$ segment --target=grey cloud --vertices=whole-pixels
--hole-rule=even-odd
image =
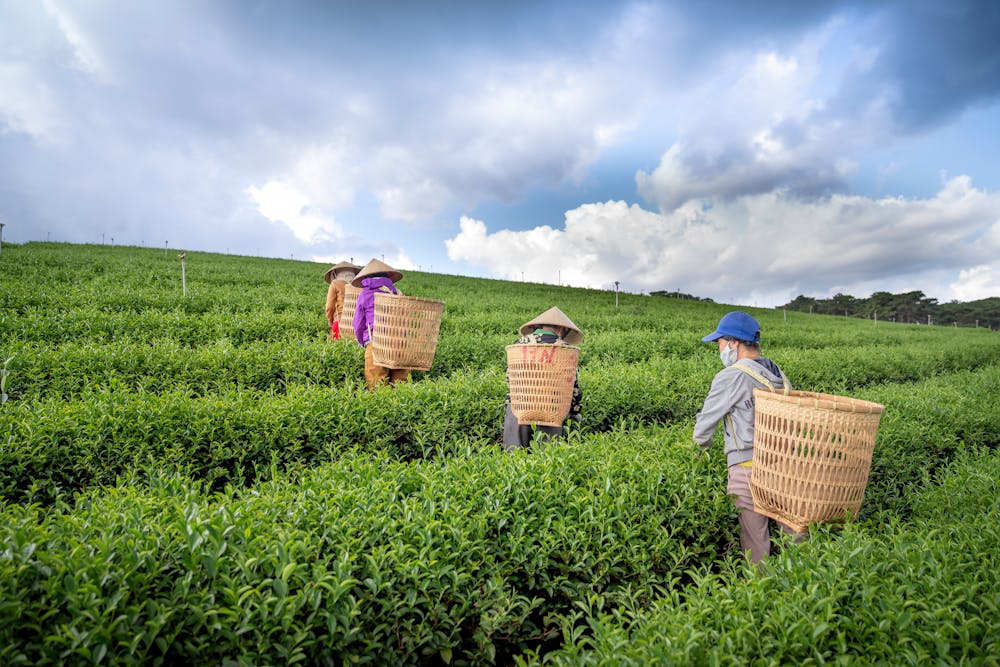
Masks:
[[[860,85],[892,85],[897,93],[892,99],[891,110],[902,132],[917,132],[951,118],[967,106],[992,103],[1000,99],[1000,4],[989,0],[955,0],[948,2],[920,0],[916,2],[901,1],[877,24],[886,39],[884,48],[870,74],[871,81],[863,81]],[[845,94],[849,97],[853,91],[849,86]]]
[[[1000,3],[967,1],[945,3],[934,2],[842,3],[813,7],[811,12],[791,19],[817,21],[838,15],[854,15],[862,29],[857,46],[873,49],[874,61],[853,63],[844,70],[842,84],[821,105],[805,113],[769,124],[769,136],[782,144],[782,159],[760,158],[750,143],[746,127],[727,127],[723,118],[713,127],[700,123],[685,133],[653,173],[640,172],[637,177],[638,193],[668,212],[691,198],[710,197],[729,198],[781,189],[806,197],[844,191],[853,157],[862,149],[887,146],[897,139],[946,122],[971,105],[993,103],[1000,97]],[[732,46],[735,51],[755,47],[755,39],[742,31]]]

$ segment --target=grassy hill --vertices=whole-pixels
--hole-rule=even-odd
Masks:
[[[32,243],[4,246],[0,261],[0,356],[7,399],[0,407],[0,490],[3,538],[0,664],[129,663],[338,664],[345,661],[439,664],[720,662],[820,662],[859,659],[988,663],[1000,644],[997,568],[983,566],[998,552],[998,467],[1000,337],[985,329],[908,325],[744,307],[762,323],[764,354],[777,360],[798,389],[854,396],[886,405],[860,521],[844,529],[819,529],[799,548],[782,547],[760,572],[745,567],[738,552],[734,511],[726,498],[721,441],[709,458],[696,458],[690,428],[719,363],[715,347],[700,342],[730,305],[620,293],[599,291],[407,271],[403,292],[446,302],[434,366],[407,385],[372,393],[363,390],[362,351],[356,344],[326,340],[324,264],[187,252],[185,295],[177,253],[144,248]],[[584,395],[583,422],[558,445],[511,455],[500,450],[506,351],[520,324],[556,304],[584,331],[579,376]]]

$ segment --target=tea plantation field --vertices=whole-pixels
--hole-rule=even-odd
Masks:
[[[721,435],[707,458],[690,439],[694,418],[719,364],[716,347],[699,342],[729,306],[628,294],[561,287],[409,272],[399,285],[406,294],[446,301],[434,367],[405,385],[370,393],[363,388],[363,351],[354,343],[327,341],[324,264],[187,252],[187,295],[182,295],[178,253],[146,248],[31,243],[3,246],[0,268],[0,664],[325,665],[356,664],[523,665],[772,664],[1000,664],[1000,334],[984,329],[907,325],[750,308],[763,327],[763,353],[779,362],[798,389],[853,396],[886,405],[860,520],[845,527],[819,527],[798,547],[781,542],[760,571],[746,564],[738,551],[735,511],[726,497]],[[506,350],[520,324],[556,304],[585,331],[578,378],[584,394],[583,421],[558,444],[510,454],[500,449]]]

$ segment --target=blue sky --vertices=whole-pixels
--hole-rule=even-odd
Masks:
[[[678,290],[730,303],[773,307],[795,297],[919,289],[942,301],[1000,296],[1000,3],[992,2],[523,2],[118,2],[0,0],[0,216],[7,242],[43,240],[141,245],[335,262],[380,257],[398,268],[607,288],[617,280],[626,291]]]

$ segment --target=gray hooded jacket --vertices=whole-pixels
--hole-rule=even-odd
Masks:
[[[742,366],[768,380],[775,389],[791,388],[791,384],[777,364],[767,358],[743,359],[716,374],[702,409],[697,415],[694,431],[694,439],[704,451],[708,451],[719,423],[723,421],[725,451],[728,466],[736,465],[753,459],[754,417],[754,406],[753,389],[766,386],[738,367]]]

